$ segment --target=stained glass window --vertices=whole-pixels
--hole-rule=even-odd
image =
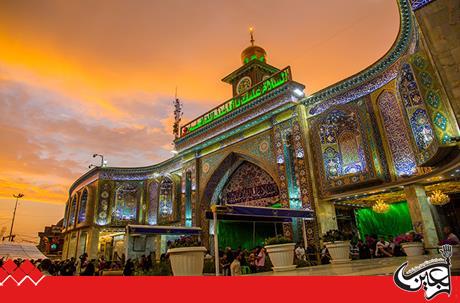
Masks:
[[[86,218],[86,209],[88,198],[88,193],[87,189],[84,189],[80,200],[80,204],[79,209],[77,223],[80,223],[85,222]]]
[[[413,175],[416,171],[416,162],[414,154],[410,144],[410,140],[409,136],[401,108],[394,93],[385,90],[378,98],[377,103],[381,117],[386,139],[393,161],[396,175],[400,176],[407,175]]]
[[[112,220],[119,221],[135,221],[136,219],[138,199],[138,187],[136,183],[123,183],[117,187],[115,199],[115,204],[114,211],[112,215]]]
[[[167,178],[163,179],[160,185],[159,206],[159,212],[160,216],[165,217],[172,215],[173,211],[173,183],[171,179]]]

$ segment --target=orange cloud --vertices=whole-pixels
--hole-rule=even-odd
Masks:
[[[86,171],[93,153],[103,153],[111,166],[127,166],[148,165],[170,157],[173,94],[177,85],[184,108],[184,123],[229,98],[231,93],[229,85],[219,82],[221,78],[240,66],[239,53],[249,44],[247,25],[254,25],[256,42],[267,50],[269,63],[277,67],[292,66],[294,79],[306,85],[309,94],[363,69],[381,57],[394,42],[399,26],[398,8],[395,1],[377,0],[357,0],[353,1],[331,0],[326,2],[297,0],[283,1],[139,1],[134,3],[118,0],[81,2],[46,0],[40,2],[26,1],[0,1],[0,159],[0,198],[10,199],[12,193],[23,192],[29,200],[63,204],[67,198],[67,191],[73,180]]]

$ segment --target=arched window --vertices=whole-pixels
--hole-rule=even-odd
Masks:
[[[413,175],[416,171],[416,161],[410,142],[409,134],[405,123],[404,122],[404,117],[400,106],[394,93],[387,91],[383,91],[377,99],[377,104],[380,114],[385,134],[386,141],[391,154],[394,165],[395,172],[397,176],[406,176]]]
[[[73,196],[70,209],[69,220],[69,226],[73,226],[75,223],[75,217],[77,202],[77,197],[75,194],[74,197]]]
[[[84,189],[80,200],[79,212],[78,213],[77,223],[81,223],[86,221],[86,209],[88,198],[88,193],[87,189]]]
[[[65,214],[63,220],[63,226],[64,228],[68,226],[67,225],[68,220],[67,220],[69,213],[68,214],[69,210],[69,202],[67,202],[65,208]]]
[[[190,171],[186,171],[185,182],[185,226],[192,226],[192,198],[192,175]]]
[[[157,182],[152,182],[149,187],[149,196],[148,217],[148,224],[153,225],[157,224],[158,220],[158,197],[159,199],[158,192],[158,187],[159,187]]]
[[[434,139],[434,133],[425,106],[415,79],[413,73],[411,66],[406,63],[402,65],[401,76],[399,83],[399,90],[404,106],[405,112],[408,118],[412,133],[418,152],[422,152],[430,146]]]
[[[136,221],[138,201],[138,188],[137,183],[123,183],[116,188],[115,207],[112,216],[113,221],[135,222]]]
[[[159,203],[159,213],[160,217],[167,217],[173,214],[173,184],[172,180],[168,178],[164,178],[161,182],[160,186]]]

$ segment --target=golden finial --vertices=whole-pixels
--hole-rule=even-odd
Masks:
[[[254,42],[255,42],[253,35],[254,30],[253,27],[250,27],[249,30],[251,39],[250,41],[252,46],[254,46]]]

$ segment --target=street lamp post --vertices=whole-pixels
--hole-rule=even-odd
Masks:
[[[16,198],[15,207],[14,209],[12,221],[9,236],[9,241],[12,242],[12,234],[15,218],[18,202],[19,198],[25,197],[24,196],[24,194],[20,193],[16,194],[18,195],[13,194],[13,198],[14,197]]]

